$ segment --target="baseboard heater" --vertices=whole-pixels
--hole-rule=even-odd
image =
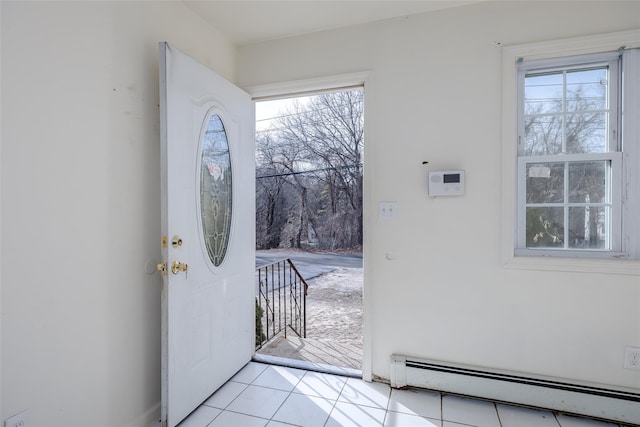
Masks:
[[[632,389],[612,389],[596,384],[575,384],[548,377],[526,376],[516,373],[448,363],[399,355],[392,355],[391,360],[390,380],[392,388],[400,388],[410,386],[487,399],[502,402],[547,409],[640,426],[640,390]]]

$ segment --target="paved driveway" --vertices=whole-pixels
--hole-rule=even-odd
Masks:
[[[276,262],[288,258],[292,260],[294,264],[305,280],[307,280],[325,273],[333,271],[338,267],[357,268],[362,268],[362,254],[337,254],[297,252],[263,251],[256,251],[256,268]]]

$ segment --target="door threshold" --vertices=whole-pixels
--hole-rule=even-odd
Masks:
[[[312,362],[303,360],[291,359],[282,357],[260,354],[255,353],[252,359],[255,362],[306,370],[316,372],[343,376],[362,379],[362,371],[356,369],[336,366]]]

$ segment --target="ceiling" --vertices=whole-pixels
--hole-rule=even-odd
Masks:
[[[358,0],[286,0],[282,1],[266,0],[181,0],[192,10],[231,39],[237,45],[241,45],[315,32],[421,13],[473,3],[480,1],[436,0],[386,0],[380,1]]]

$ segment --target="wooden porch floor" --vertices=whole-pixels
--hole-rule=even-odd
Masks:
[[[288,333],[286,339],[282,333],[277,336],[256,352],[259,355],[264,355],[309,362],[314,364],[327,365],[339,368],[345,368],[357,370],[362,370],[363,351],[361,343],[345,342],[339,342],[329,339],[307,338],[301,338],[293,333]]]

